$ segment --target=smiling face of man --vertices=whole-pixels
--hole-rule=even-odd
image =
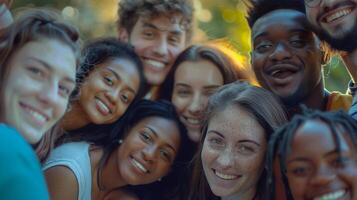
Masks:
[[[309,21],[313,27],[320,38],[330,44],[332,47],[336,49],[350,52],[355,50],[357,47],[357,0],[305,0],[306,13]]]

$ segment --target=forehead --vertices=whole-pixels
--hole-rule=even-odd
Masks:
[[[178,31],[184,33],[186,32],[185,24],[183,23],[184,19],[182,14],[178,14],[178,13],[171,14],[167,13],[168,14],[160,14],[152,16],[139,16],[138,20],[136,24],[141,27],[149,27],[146,25],[151,25],[155,26],[158,30],[169,32],[174,31]]]
[[[253,115],[240,106],[236,105],[230,105],[223,110],[214,115],[210,120],[208,126],[208,131],[213,130],[217,131],[222,134],[226,138],[227,138],[233,142],[240,140],[244,140],[244,139],[256,141],[262,141],[265,137],[265,131],[253,116]]]
[[[277,31],[286,31],[299,29],[304,30],[308,30],[308,25],[306,16],[302,13],[298,11],[287,9],[278,9],[280,10],[273,11],[264,15],[257,20],[254,24],[252,28],[252,34],[253,38],[260,34],[264,32]]]
[[[181,82],[190,81],[203,83],[207,82],[211,83],[212,82],[220,84],[223,84],[223,76],[217,66],[211,62],[207,60],[201,60],[197,61],[185,61],[181,63],[178,67],[175,72],[175,82]]]
[[[309,120],[301,125],[297,130],[292,141],[292,149],[294,153],[298,153],[303,151],[307,154],[305,155],[321,154],[323,155],[329,152],[336,150],[336,142],[332,134],[330,127],[326,123],[319,120]],[[338,126],[339,127],[335,127],[337,131],[337,136],[339,139],[341,151],[349,151],[353,147],[349,137],[347,135],[342,127]]]

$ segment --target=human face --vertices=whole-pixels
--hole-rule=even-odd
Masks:
[[[122,116],[135,97],[138,91],[140,82],[139,73],[136,68],[134,63],[126,59],[120,58],[114,58],[97,65],[94,70],[88,75],[80,89],[81,93],[79,100],[79,104],[83,108],[85,117],[92,123],[99,124],[106,124],[114,122]]]
[[[341,127],[336,127],[338,131],[337,135],[339,139],[341,152],[336,151],[336,143],[333,137],[330,129],[324,122],[316,120],[310,120],[301,125],[296,132],[291,145],[291,153],[286,157],[287,165],[287,175],[290,189],[295,200],[326,199],[353,200],[357,199],[357,163],[356,150],[353,145],[351,140]]]
[[[180,64],[175,72],[173,92],[171,101],[175,106],[181,121],[187,129],[189,138],[194,142],[198,142],[200,138],[204,112],[207,106],[209,96],[220,86],[224,83],[222,74],[216,66],[212,62],[205,60],[195,61],[197,62],[186,61]]]
[[[13,54],[9,60],[8,65],[9,70],[5,84],[4,99],[5,119],[7,123],[15,127],[25,138],[31,144],[35,144],[41,139],[45,132],[51,128],[63,115],[67,108],[69,97],[75,86],[76,61],[73,50],[68,46],[56,40],[42,39],[41,40],[33,41],[27,43]]]
[[[144,73],[147,80],[150,85],[160,85],[164,80],[172,65],[179,53],[183,51],[185,47],[186,33],[180,23],[183,16],[175,14],[169,17],[162,15],[148,19],[140,17],[134,26],[129,36],[129,43],[133,45],[136,52],[142,60],[144,68]]]
[[[322,83],[321,66],[321,53],[318,42],[311,31],[308,28],[306,18],[304,14],[293,10],[286,10],[282,9],[268,13],[256,21],[252,29],[252,43],[254,48],[252,54],[252,66],[259,82],[263,87],[271,91],[280,97],[286,105],[291,106],[301,103],[301,101],[316,91]]]
[[[321,3],[315,2],[311,2],[315,4],[314,6],[309,6],[308,2],[305,1],[306,13],[309,21],[316,30],[316,32],[321,39],[326,41],[334,48],[339,50],[350,51],[354,51],[357,47],[357,41],[356,37],[357,33],[357,0],[319,0]]]
[[[161,117],[148,117],[137,123],[129,132],[127,137],[125,138],[118,151],[118,166],[120,174],[127,183],[131,185],[139,185],[153,182],[166,175],[169,171],[179,150],[180,142],[180,135],[179,130],[175,122]]]
[[[201,155],[203,169],[210,188],[215,195],[221,197],[226,197],[232,199],[253,199],[256,192],[257,184],[263,169],[263,165],[267,143],[264,130],[257,121],[253,118],[251,114],[246,111],[242,108],[235,105],[229,107],[212,117],[208,125],[207,134],[205,137]]]

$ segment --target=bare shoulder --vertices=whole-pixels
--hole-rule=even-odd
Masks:
[[[77,200],[78,196],[78,184],[77,180],[73,171],[67,167],[63,166],[56,166],[49,168],[44,172],[49,191],[51,199],[52,200],[60,200],[64,199],[69,200]]]
[[[119,189],[111,191],[108,195],[105,196],[104,200],[139,200],[139,199],[134,193],[124,190]]]

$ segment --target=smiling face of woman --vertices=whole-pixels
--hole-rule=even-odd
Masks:
[[[217,196],[222,197],[228,197],[238,199],[253,199],[256,191],[257,184],[263,169],[263,165],[267,143],[264,130],[251,114],[238,105],[231,105],[226,108],[212,117],[208,124],[207,133],[205,137],[201,154],[202,164],[205,175],[212,192]]]
[[[121,117],[134,99],[139,89],[140,80],[138,71],[133,62],[126,59],[118,58],[112,59],[97,65],[95,69],[88,76],[84,81],[80,89],[80,94],[79,103],[83,110],[84,117],[88,119],[89,123],[104,124],[112,123]]]
[[[118,167],[121,176],[126,183],[132,185],[139,185],[153,182],[166,175],[169,171],[179,150],[181,139],[179,130],[175,122],[161,117],[152,116],[145,118],[139,122],[131,129],[121,145],[120,146],[117,154],[118,158]]]
[[[8,64],[10,69],[5,84],[6,86],[4,91],[5,103],[4,107],[5,111],[5,119],[7,123],[15,127],[25,138],[31,144],[35,144],[42,138],[43,134],[53,126],[63,115],[67,108],[70,95],[75,86],[76,60],[73,50],[68,46],[57,40],[43,39],[29,42],[15,52],[9,60]]]
[[[190,61],[186,61],[180,64],[175,73],[173,92],[171,100],[175,107],[180,117],[181,122],[184,124],[188,131],[188,135],[191,140],[198,143],[200,137],[203,120],[203,114],[207,106],[209,96],[220,86],[224,84],[223,76],[217,67],[211,61],[203,60],[194,62]]]
[[[341,153],[336,150],[336,142],[329,127],[321,121],[317,120],[310,120],[301,125],[297,130],[292,141],[291,148],[291,153],[286,157],[287,173],[289,187],[295,200],[314,199],[342,199],[350,200],[357,198],[357,156],[356,149],[351,140],[342,128],[336,127],[338,131],[337,136],[339,139]]]

